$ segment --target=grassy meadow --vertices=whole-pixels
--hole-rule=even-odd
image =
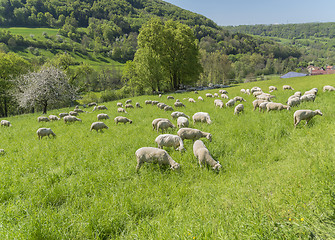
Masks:
[[[160,134],[152,131],[151,120],[160,117],[170,118],[171,112],[165,112],[154,106],[143,104],[146,99],[158,100],[173,106],[174,100],[167,100],[166,95],[133,97],[133,104],[140,102],[143,109],[129,109],[127,114],[117,114],[116,101],[104,103],[109,109],[98,113],[107,113],[111,119],[103,121],[110,127],[102,133],[89,132],[91,123],[97,120],[97,112],[92,112],[92,108],[86,108],[90,112],[80,114],[81,122],[66,125],[63,121],[42,123],[37,122],[39,113],[8,117],[13,127],[0,127],[0,148],[5,149],[5,154],[0,155],[0,239],[311,239],[335,239],[335,182],[335,140],[334,136],[335,92],[321,92],[324,85],[335,85],[335,75],[321,76],[273,80],[243,84],[226,89],[231,98],[238,95],[246,99],[244,113],[238,116],[233,114],[234,108],[214,108],[213,99],[205,98],[205,92],[216,93],[219,89],[195,93],[170,94],[182,101],[187,107],[180,110],[190,116],[199,111],[209,112],[212,120],[212,125],[198,123],[190,126],[211,133],[214,141],[203,140],[213,157],[221,163],[222,171],[218,174],[207,168],[200,168],[192,150],[192,141],[184,140],[186,152],[182,154],[172,149],[166,149],[175,161],[181,164],[181,171],[162,170],[156,165],[145,163],[137,174],[135,170],[136,164],[135,152],[138,148],[146,146],[156,147],[155,138]],[[262,113],[252,110],[253,96],[241,94],[239,89],[259,86],[266,92],[271,84],[280,89],[274,92],[276,102],[286,103],[288,97],[297,91],[305,91],[317,86],[319,91],[315,102],[304,103],[290,111]],[[293,112],[298,109],[320,109],[324,116],[315,116],[307,126],[302,123],[295,129],[293,125]],[[36,132],[39,127],[50,127],[58,137],[38,140]],[[115,124],[113,118],[119,115],[124,115],[133,120],[133,124]],[[189,103],[182,98],[191,97],[197,100],[198,94],[204,98],[204,102]],[[69,108],[49,111],[47,115],[74,110]],[[282,91],[283,84],[290,84],[295,91]],[[168,131],[176,135],[177,129]]]

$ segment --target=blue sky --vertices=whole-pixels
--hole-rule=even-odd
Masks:
[[[211,19],[219,25],[223,26],[232,25],[270,24],[302,23],[313,22],[335,22],[335,0],[325,0],[321,1],[313,0],[163,0],[190,11],[198,13]]]

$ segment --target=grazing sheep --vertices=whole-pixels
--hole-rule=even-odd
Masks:
[[[70,111],[69,114],[69,115],[74,116],[78,116],[79,114],[78,113],[74,111]]]
[[[298,91],[294,93],[294,97],[295,96],[300,98],[302,95],[303,94],[299,91]]]
[[[125,108],[133,108],[135,107],[131,104],[127,104],[126,103]]]
[[[182,117],[191,118],[182,112],[177,112],[179,111],[171,113],[171,117],[174,119],[180,117]]]
[[[160,99],[162,96],[162,94],[159,94]]]
[[[298,125],[300,121],[305,120],[306,120],[305,126],[306,125],[307,125],[310,120],[315,116],[318,115],[322,116],[323,115],[320,110],[314,110],[316,111],[310,110],[297,110],[294,114],[294,126],[296,127]]]
[[[313,101],[314,103],[316,96],[313,94],[307,94],[309,95],[305,95],[301,96],[300,101],[302,102],[306,102]]]
[[[219,97],[218,93],[214,93],[214,97]]]
[[[36,133],[37,133],[38,138],[41,139],[45,136],[48,136],[50,139],[50,135],[52,135],[55,139],[56,135],[51,129],[52,128],[39,128]]]
[[[300,98],[298,97],[291,97],[293,98],[289,98],[287,102],[287,105],[291,107],[298,106],[300,103]]]
[[[222,166],[220,164],[218,161],[214,160],[209,151],[206,147],[204,143],[200,140],[196,140],[193,145],[193,150],[194,156],[198,159],[200,167],[202,167],[202,165],[206,165],[206,164],[212,167],[213,170],[218,171],[220,170]]]
[[[243,104],[239,104],[235,107],[234,111],[234,115],[236,115],[237,114],[238,115],[241,111],[242,113],[244,109],[244,105]]]
[[[210,115],[208,113],[204,112],[199,112],[195,113],[192,117],[193,121],[193,125],[196,122],[205,122],[203,123],[207,122],[205,123],[211,124],[212,120],[211,122]]]
[[[231,99],[226,103],[226,107],[230,107],[234,106],[236,102],[235,99]]]
[[[196,102],[193,98],[189,98],[188,101],[192,103],[195,103]]]
[[[7,120],[1,120],[0,125],[2,126],[11,127],[12,126],[10,122]]]
[[[312,89],[310,90],[305,92],[304,95],[315,95],[316,97],[318,90],[316,89]]]
[[[255,91],[252,93],[254,97],[258,97],[256,96],[261,95],[265,92],[261,91]]]
[[[59,118],[55,115],[49,115],[49,120],[52,121],[57,121],[61,119]]]
[[[0,155],[4,155],[5,154],[5,150],[4,149],[0,149]]]
[[[125,104],[128,104],[132,102],[132,101],[133,100],[129,99],[127,100],[126,100]]]
[[[157,148],[149,147],[143,147],[139,149],[135,152],[135,154],[137,159],[137,163],[136,170],[137,172],[145,162],[150,163],[158,163],[161,168],[162,166],[163,165],[169,165],[171,170],[176,170],[180,168],[180,164],[174,161],[171,157],[165,150]]]
[[[271,101],[271,99],[275,97],[274,95],[266,94],[267,93],[263,93],[261,94],[256,96],[256,98],[261,100],[265,100],[269,102]]]
[[[103,132],[103,129],[108,129],[108,127],[105,123],[101,122],[93,122],[91,125],[90,131],[95,130],[98,132],[100,129],[100,132]]]
[[[70,116],[69,115],[68,113],[59,113],[59,117],[62,118],[66,116]]]
[[[123,104],[120,102],[118,102],[117,105],[117,107],[123,107]]]
[[[158,122],[157,125],[157,132],[158,132],[160,128],[163,134],[164,131],[167,131],[168,128],[176,128],[174,124],[173,124],[168,120],[169,121],[163,120],[162,120]]]
[[[219,93],[222,94],[227,94],[229,93],[225,90],[221,90],[223,89],[219,90]]]
[[[246,101],[245,99],[239,96],[235,96],[237,97],[234,97],[234,99],[237,103],[238,100],[239,102]]]
[[[145,104],[148,105],[148,104],[152,104],[152,100],[145,100]]]
[[[153,130],[157,129],[157,126],[158,122],[164,120],[165,121],[169,121],[169,119],[163,118],[156,118],[158,119],[154,119],[152,122],[152,124]]]
[[[122,123],[126,124],[128,121],[131,125],[132,124],[132,120],[129,119],[125,117],[122,116],[118,116],[114,118],[114,121],[117,125],[119,122]]]
[[[258,108],[261,103],[266,102],[268,101],[264,100],[256,99],[258,100],[255,100],[252,102],[253,104],[254,109],[253,107],[254,112],[257,108]]]
[[[170,105],[169,107],[168,105],[164,107],[164,111],[174,111],[174,110]]]
[[[173,99],[175,98],[172,96],[167,96],[167,98],[168,100]]]
[[[198,91],[194,91],[195,94],[198,94]]]
[[[200,96],[199,95],[198,100],[203,101],[205,100]]]
[[[119,108],[118,107],[117,112],[122,112],[127,113],[127,111],[123,108]]]
[[[197,129],[187,128],[180,128],[178,132],[177,131],[177,135],[181,137],[183,140],[188,139],[192,140],[194,141],[204,137],[208,139],[211,143],[212,139],[212,135],[210,133],[204,132],[201,131]]]
[[[137,107],[135,108],[142,108],[142,107],[139,102],[136,102],[135,106]]]
[[[50,121],[47,117],[43,117],[41,116],[37,118],[38,122],[49,122]]]
[[[108,110],[106,106],[105,105],[101,105],[99,106],[95,106],[92,111],[99,110]]]
[[[186,107],[183,103],[179,102],[175,102],[174,105],[176,107]]]
[[[157,106],[158,108],[163,109],[167,106],[169,106],[167,104],[163,103],[158,103]]]
[[[206,93],[206,97],[212,97],[213,99],[214,96],[212,94],[208,93]]]
[[[330,91],[328,92],[332,91],[335,91],[335,88],[333,86],[327,85],[323,87],[323,92]]]
[[[249,95],[250,95],[250,89],[246,89],[246,94]]]
[[[178,117],[177,122],[177,126],[178,128],[187,127],[189,126],[189,123],[188,118],[184,117]]]
[[[259,112],[261,112],[261,111],[265,112],[266,109],[267,111],[267,104],[270,102],[263,102],[259,104]]]
[[[65,123],[78,121],[81,122],[82,122],[82,120],[74,116],[65,116],[63,119]]]
[[[283,90],[295,90],[289,85],[283,85]]]
[[[89,107],[93,106],[97,106],[97,103],[95,102],[91,102],[93,103],[88,103],[87,106]]]
[[[240,93],[246,94],[246,90],[244,89],[242,89],[241,88]]]
[[[158,145],[158,148],[163,149],[163,145],[165,147],[172,147],[176,150],[183,151],[185,151],[183,141],[178,135],[166,134],[161,134],[163,135],[159,135],[155,140],[155,141]]]
[[[226,94],[221,94],[221,98],[228,99],[229,99],[229,96]]]
[[[81,109],[77,108],[76,108],[72,111],[79,113],[84,113],[85,111]]]
[[[214,101],[214,105],[217,107],[223,108],[224,104],[222,100],[218,99],[215,99]]]
[[[98,114],[97,117],[98,120],[109,119],[110,119],[108,115],[106,114],[100,113],[102,114]]]
[[[259,87],[254,87],[250,89],[250,93],[253,94],[255,92],[262,92],[262,89]]]
[[[290,109],[290,107],[286,105],[284,105],[280,103],[269,102],[267,105],[267,112],[270,112],[272,110],[279,110],[279,111],[283,109],[291,110]]]
[[[159,102],[160,101],[152,101],[152,105],[157,105]]]
[[[269,91],[276,91],[277,89],[277,87],[273,86],[269,86]]]

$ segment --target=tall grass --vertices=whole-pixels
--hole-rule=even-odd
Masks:
[[[133,98],[133,102],[140,102],[144,109],[129,109],[127,117],[133,120],[133,124],[115,125],[112,118],[118,115],[115,101],[105,103],[109,110],[105,111],[112,119],[103,121],[110,127],[102,133],[89,132],[90,124],[96,120],[97,112],[80,114],[83,122],[66,125],[62,122],[37,123],[38,113],[7,118],[14,125],[10,128],[0,128],[0,147],[7,152],[0,157],[0,239],[307,239],[311,238],[328,239],[335,238],[334,221],[334,185],[335,147],[334,132],[335,103],[334,92],[322,93],[322,87],[327,84],[334,85],[334,76],[320,76],[246,83],[227,89],[231,98],[239,94],[246,99],[244,113],[239,116],[233,115],[233,108],[214,108],[213,99],[206,98],[204,102],[190,103],[182,98],[189,97],[198,98],[195,93],[173,94],[187,106],[182,111],[191,116],[198,111],[210,112],[213,124],[191,124],[191,126],[213,134],[213,142],[204,141],[214,158],[224,166],[219,175],[206,168],[200,168],[192,152],[192,141],[185,140],[186,152],[182,154],[172,149],[166,149],[174,160],[183,166],[180,172],[161,169],[154,164],[146,164],[136,173],[135,151],[142,146],[156,146],[154,140],[159,133],[152,131],[151,123],[154,118],[163,117],[171,119],[170,113],[143,104],[146,99],[158,100],[172,105],[174,101],[156,96],[144,96]],[[280,90],[285,83],[303,92],[317,86],[320,90],[315,102],[304,103],[290,111],[262,113],[252,110],[253,96],[243,95],[238,91],[242,88],[250,88],[257,85],[265,90],[271,85],[277,86],[276,101],[284,103],[293,92]],[[301,122],[295,130],[293,123],[293,112],[297,109],[320,109],[324,115],[315,117],[306,127]],[[37,139],[36,130],[40,127],[51,127],[58,137]],[[53,114],[73,110],[69,108],[49,112]],[[218,90],[199,92],[204,97],[207,92],[214,93]],[[177,129],[168,132],[176,134]]]

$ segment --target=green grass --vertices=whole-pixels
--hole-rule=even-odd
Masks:
[[[307,239],[311,238],[326,239],[335,239],[334,221],[335,217],[334,208],[335,144],[334,133],[335,101],[334,92],[322,93],[322,87],[327,84],[334,85],[334,75],[245,83],[228,89],[230,98],[239,95],[246,99],[244,113],[239,116],[233,115],[233,108],[214,108],[213,99],[205,98],[205,93],[219,90],[204,91],[199,93],[206,101],[192,104],[182,99],[188,97],[198,98],[195,93],[171,94],[187,105],[182,111],[191,116],[196,112],[203,111],[210,113],[213,124],[196,124],[191,126],[213,134],[213,141],[203,140],[215,159],[220,161],[223,167],[219,175],[206,168],[200,168],[192,152],[192,141],[185,140],[186,153],[181,154],[171,149],[167,149],[173,159],[182,165],[181,171],[161,170],[156,165],[146,164],[136,173],[135,151],[142,146],[156,146],[154,141],[159,133],[152,131],[151,121],[158,117],[170,117],[170,112],[165,112],[154,106],[143,105],[146,99],[159,100],[172,105],[174,101],[156,96],[133,97],[133,102],[140,102],[144,109],[129,109],[127,117],[133,120],[133,124],[115,125],[112,118],[118,116],[116,102],[105,103],[110,120],[103,121],[110,127],[102,133],[89,132],[90,124],[96,120],[96,112],[79,115],[83,122],[66,125],[62,122],[37,123],[38,113],[9,117],[13,126],[9,128],[0,127],[1,146],[6,152],[0,159],[0,239]],[[315,102],[304,103],[290,111],[262,113],[252,111],[253,96],[241,95],[239,89],[259,86],[266,91],[270,85],[277,86],[276,101],[284,103],[294,91],[282,91],[283,84],[289,84],[296,90],[305,91],[317,86],[320,90]],[[293,124],[293,114],[296,109],[320,109],[324,115],[315,117],[306,127],[301,122],[295,130]],[[58,136],[54,139],[37,139],[36,130],[41,127],[51,127]],[[50,111],[48,115],[73,110],[69,108]],[[175,134],[178,130],[170,130]]]
[[[34,28],[16,27],[13,27],[9,28],[0,28],[2,30],[7,30],[14,34],[21,35],[24,37],[29,38],[33,35],[35,39],[45,39],[45,37],[41,34],[46,33],[47,33],[49,37],[57,35],[58,31],[58,29],[46,28]]]

